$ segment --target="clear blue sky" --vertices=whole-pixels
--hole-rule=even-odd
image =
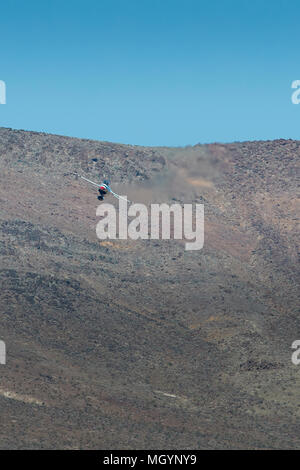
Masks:
[[[84,0],[5,0],[0,7],[0,80],[5,80],[7,87],[7,105],[0,105],[0,126],[117,142],[146,145],[184,145],[200,143],[283,138],[300,138],[300,106],[291,103],[291,82],[300,78],[299,41],[300,19],[300,2],[272,0]]]

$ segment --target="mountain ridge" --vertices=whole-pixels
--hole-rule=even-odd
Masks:
[[[0,431],[0,448],[102,448],[106,449],[247,448],[299,448],[298,369],[291,361],[291,344],[297,338],[299,309],[298,217],[299,205],[296,174],[299,168],[300,141],[284,140],[200,145],[179,148],[130,146],[0,128],[1,275],[1,338],[7,344],[7,364],[1,368],[0,406],[5,424]],[[135,202],[203,203],[205,212],[205,248],[195,253],[185,251],[183,242],[173,240],[98,240],[96,234],[97,191],[73,177],[75,171],[97,181],[105,175]],[[110,197],[106,200],[117,206],[117,201]]]

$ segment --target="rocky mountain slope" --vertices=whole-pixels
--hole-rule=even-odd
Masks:
[[[300,369],[291,362],[291,343],[299,337],[299,194],[297,190],[297,174],[299,170],[300,142],[289,140],[202,145],[183,148],[148,148],[85,140],[0,128],[0,252],[1,256],[0,337],[7,346],[7,365],[0,365],[0,448],[122,449],[265,448],[299,448],[300,400]],[[72,172],[78,172],[93,180],[106,175],[122,192],[138,202],[196,202],[205,204],[205,243],[201,251],[186,251],[182,242],[173,240],[99,240],[96,235],[98,201],[94,188],[73,177]],[[117,206],[117,201],[110,196],[107,200]]]

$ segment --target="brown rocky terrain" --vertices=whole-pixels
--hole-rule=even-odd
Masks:
[[[299,304],[299,195],[297,187],[300,153],[300,141],[285,140],[202,145],[183,148],[149,148],[85,140],[0,128],[1,271],[0,336],[7,346],[7,365],[0,365],[0,449],[181,449],[300,448],[300,367],[291,363],[292,341],[300,339]],[[174,240],[100,241],[96,235],[97,190],[73,176],[73,171],[97,181],[104,176],[109,177],[116,188],[138,202],[196,202],[205,204],[205,243],[201,251],[186,251],[183,242]],[[117,201],[110,196],[106,200],[117,205]]]

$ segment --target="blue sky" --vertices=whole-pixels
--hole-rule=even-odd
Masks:
[[[300,138],[300,106],[291,103],[291,82],[300,78],[299,43],[300,3],[296,1],[232,0],[108,0],[62,1],[6,0],[0,6],[0,79],[7,83],[7,105],[0,105],[0,126],[116,142],[144,145],[192,145],[198,143],[285,138]]]

